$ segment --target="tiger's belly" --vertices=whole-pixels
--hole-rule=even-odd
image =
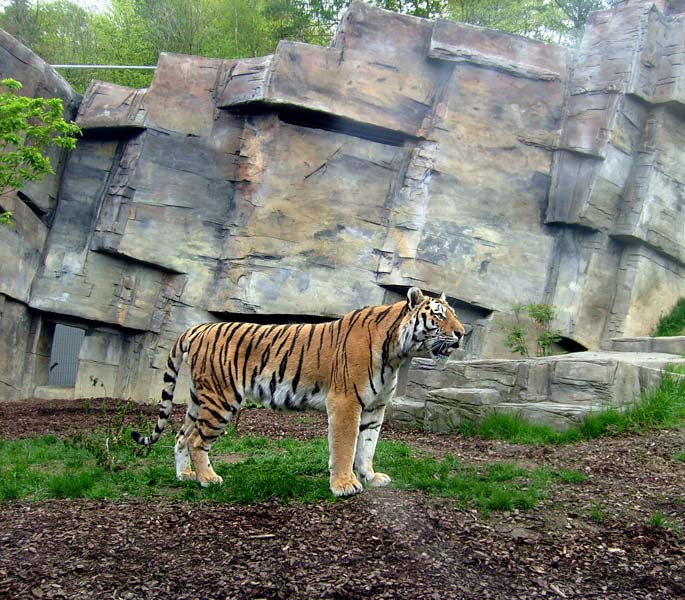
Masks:
[[[300,384],[294,387],[291,381],[278,382],[274,376],[256,380],[245,392],[245,398],[275,410],[291,410],[296,411],[309,410],[326,411],[326,391],[317,384],[310,386]]]

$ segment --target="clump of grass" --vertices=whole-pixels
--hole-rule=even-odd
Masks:
[[[597,503],[593,503],[590,513],[590,517],[597,525],[604,523],[607,517],[605,509],[602,505]]]
[[[678,336],[685,335],[685,298],[681,298],[672,309],[670,313],[661,317],[658,323],[653,335],[657,337]]]
[[[674,455],[675,460],[685,462],[685,452],[679,452]]]
[[[393,478],[396,486],[408,489],[417,489],[436,495],[455,498],[461,506],[474,506],[484,511],[499,510],[528,509],[536,505],[544,498],[546,488],[554,481],[568,482],[570,472],[562,474],[540,468],[529,471],[512,463],[500,463],[479,467],[465,466],[449,454],[440,460],[430,456],[416,457],[406,451],[406,447],[400,444],[388,442],[379,447],[378,462],[384,466],[384,470]]]
[[[565,432],[560,432],[547,425],[532,423],[515,414],[495,411],[490,413],[481,421],[477,423],[463,423],[459,430],[463,435],[480,437],[484,439],[496,439],[508,441],[512,443],[534,445],[543,445],[573,442],[581,439],[579,432],[573,428]]]
[[[549,426],[531,423],[512,413],[492,412],[478,423],[464,423],[460,428],[460,433],[469,436],[477,436],[486,439],[499,439],[515,443],[534,445],[565,444],[628,431],[643,431],[660,428],[676,428],[685,426],[685,377],[673,369],[664,373],[660,385],[645,393],[631,405],[622,410],[610,408],[590,413],[579,424],[561,432]]]
[[[657,529],[667,530],[679,537],[681,534],[681,530],[678,524],[672,521],[661,511],[657,510],[651,514],[648,521],[650,525]]]

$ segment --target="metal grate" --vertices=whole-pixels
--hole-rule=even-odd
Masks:
[[[75,386],[79,363],[79,351],[85,335],[84,329],[58,324],[55,327],[51,351],[50,364],[50,369],[48,379],[48,384],[52,386],[69,387]]]

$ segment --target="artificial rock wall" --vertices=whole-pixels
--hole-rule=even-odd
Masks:
[[[631,0],[592,15],[580,47],[573,50],[463,24],[397,15],[354,1],[329,48],[282,41],[272,56],[236,61],[163,53],[150,88],[136,90],[94,80],[82,99],[44,62],[5,33],[0,35],[0,73],[23,81],[25,93],[60,97],[85,134],[70,156],[56,155],[57,175],[0,203],[14,214],[14,226],[0,230],[0,397],[27,397],[49,381],[51,335],[57,322],[86,329],[74,394],[82,396],[109,394],[143,400],[157,397],[166,354],[180,332],[198,322],[228,318],[280,321],[339,315],[360,306],[396,300],[411,285],[448,295],[462,320],[473,327],[466,354],[473,359],[507,356],[501,330],[515,303],[554,303],[568,347],[598,349],[615,337],[649,334],[661,314],[685,294],[685,153],[685,7],[682,2]]]

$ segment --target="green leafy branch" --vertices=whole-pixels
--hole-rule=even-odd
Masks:
[[[0,92],[0,198],[10,192],[19,190],[26,182],[42,180],[46,175],[55,173],[49,159],[41,153],[50,146],[60,147],[70,151],[75,147],[77,137],[82,133],[78,126],[63,119],[63,104],[60,98],[29,98],[18,94],[22,87],[21,83],[13,79],[4,79],[0,82],[4,91]],[[11,212],[2,211],[0,215],[0,224],[11,224]]]

